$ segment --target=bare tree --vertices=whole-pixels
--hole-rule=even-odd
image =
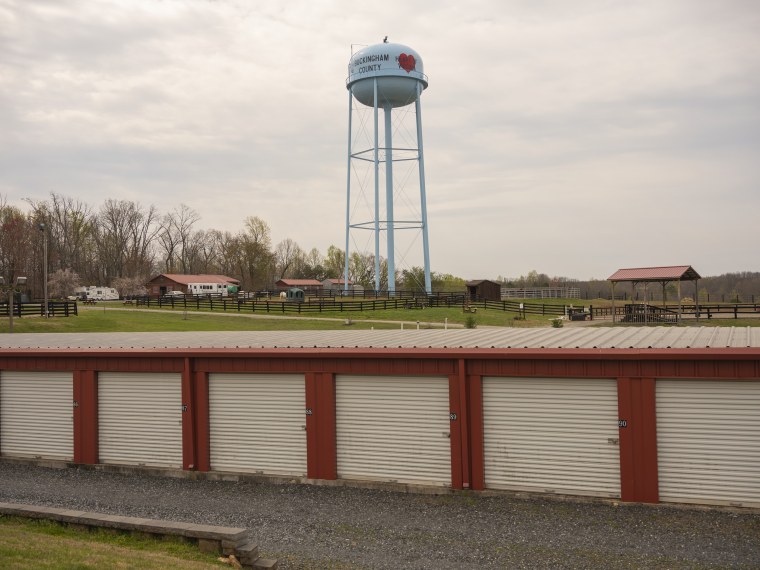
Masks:
[[[296,242],[289,238],[286,238],[275,246],[274,256],[277,275],[281,278],[291,276],[288,272],[296,262],[298,258],[302,256],[302,251]]]
[[[31,224],[25,215],[17,208],[6,205],[3,199],[0,203],[0,274],[5,278],[7,283],[13,283],[16,277],[21,276],[29,277],[29,271],[32,267],[32,260],[29,251]]]
[[[273,254],[270,250],[271,245],[270,230],[268,224],[259,217],[248,217],[245,221],[246,232],[240,234],[241,272],[243,280],[246,284],[246,289],[255,289],[268,288],[272,286],[275,263]]]
[[[51,192],[49,201],[35,201],[30,199],[26,200],[32,208],[35,223],[46,223],[49,242],[49,259],[50,267],[60,269],[70,268],[86,278],[95,279],[93,273],[98,265],[93,260],[94,230],[94,222],[91,207],[82,201]]]
[[[158,242],[164,257],[164,270],[170,273],[175,272],[188,273],[191,238],[194,225],[200,220],[199,214],[184,204],[180,205],[162,218],[160,230],[158,234]]]

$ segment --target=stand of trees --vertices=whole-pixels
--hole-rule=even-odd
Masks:
[[[745,272],[728,273],[717,276],[705,277],[698,281],[699,302],[760,302],[760,272]],[[498,281],[509,287],[562,287],[567,286],[579,288],[581,299],[588,300],[599,298],[607,299],[612,295],[609,281],[593,279],[585,281],[563,277],[550,277],[546,274],[533,270],[526,275],[515,278],[498,277]],[[622,284],[616,287],[616,295],[624,295],[644,301],[644,285],[640,284],[632,291],[630,284]],[[662,300],[662,290],[658,283],[650,283],[647,288],[647,296],[649,300],[658,301]],[[677,283],[671,282],[666,287],[667,302],[677,302]],[[694,298],[694,284],[690,282],[683,282],[681,289],[682,298]]]
[[[97,209],[77,199],[53,193],[45,200],[27,200],[28,212],[11,205],[0,194],[0,273],[9,284],[18,276],[28,277],[27,292],[33,299],[43,296],[43,236],[47,234],[49,291],[52,296],[67,296],[78,285],[99,285],[115,287],[122,295],[144,294],[144,284],[157,273],[222,274],[239,279],[244,290],[271,289],[279,278],[307,278],[320,280],[344,277],[345,251],[331,245],[324,256],[316,247],[306,251],[289,237],[273,245],[269,224],[257,216],[243,219],[243,229],[237,232],[198,229],[200,215],[183,203],[164,215],[153,206],[145,206],[133,201],[108,199]],[[749,302],[755,294],[760,302],[760,272],[738,272],[699,280],[699,300]],[[610,284],[603,280],[580,281],[563,277],[552,277],[534,270],[518,278],[496,278],[509,287],[580,287],[583,300],[610,296]],[[349,280],[370,290],[375,288],[375,260],[372,254],[352,252],[349,259]],[[424,273],[421,267],[411,267],[396,274],[397,289],[424,293]],[[432,272],[431,276],[433,291],[465,291],[465,280],[452,275]],[[380,289],[387,289],[387,261],[380,259]],[[650,298],[657,300],[661,297],[661,288],[653,286],[649,288]],[[694,296],[693,288],[687,283],[682,289],[682,296]],[[672,283],[667,292],[669,299],[675,300],[676,288]]]
[[[243,219],[243,229],[237,232],[198,229],[200,214],[183,204],[163,215],[153,206],[145,206],[133,201],[108,199],[97,209],[79,200],[52,192],[47,200],[26,200],[30,211],[24,212],[0,197],[0,274],[10,281],[20,275],[28,277],[27,292],[33,299],[43,296],[43,239],[46,233],[48,244],[48,274],[49,294],[54,298],[72,294],[75,287],[82,285],[114,286],[122,295],[136,295],[145,293],[144,284],[157,273],[202,274],[222,274],[239,279],[243,290],[271,289],[279,278],[342,278],[344,273],[345,251],[331,245],[324,256],[316,247],[306,251],[289,237],[273,246],[269,224],[259,217],[251,216]],[[353,252],[349,260],[349,280],[374,290],[374,255]],[[414,267],[397,274],[397,288],[424,291],[423,269]],[[464,290],[464,281],[454,276],[432,273],[435,290]],[[387,261],[381,258],[381,289],[387,288]]]

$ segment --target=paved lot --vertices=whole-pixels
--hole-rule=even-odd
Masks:
[[[248,528],[266,555],[280,558],[281,568],[454,569],[507,568],[760,568],[760,513],[635,505],[471,495],[429,496],[379,490],[303,485],[279,485],[249,482],[191,480],[141,475],[127,475],[75,469],[49,469],[0,461],[0,501],[64,507],[106,513]]]

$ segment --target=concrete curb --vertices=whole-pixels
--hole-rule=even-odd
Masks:
[[[179,536],[195,541],[202,552],[235,555],[243,564],[243,568],[266,568],[276,570],[278,561],[259,558],[257,546],[250,542],[247,536],[247,529],[236,527],[226,527],[112,515],[48,507],[7,503],[0,502],[0,515],[14,516],[27,518],[51,520],[59,523],[82,528],[108,528],[126,532],[160,536]]]

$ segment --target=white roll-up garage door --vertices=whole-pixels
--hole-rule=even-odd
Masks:
[[[402,377],[336,376],[337,469],[339,478],[388,481],[432,485],[451,485],[451,459],[448,379],[444,377]]]
[[[760,507],[760,382],[659,379],[656,383],[659,495],[661,501]]]
[[[99,436],[99,463],[138,465],[182,468],[182,423],[181,375],[176,373],[108,373],[98,374]]]
[[[250,471],[268,474],[279,474],[305,476],[307,468],[305,404],[305,380],[303,375],[269,374],[209,374],[210,454],[211,468],[215,470]]]
[[[602,379],[524,378],[484,377],[483,385],[485,484],[487,488],[531,491],[609,497],[620,497],[619,433],[617,413],[617,384],[615,380]]]
[[[0,452],[1,456],[73,460],[73,376],[71,372],[25,372],[3,371],[0,375]]]

